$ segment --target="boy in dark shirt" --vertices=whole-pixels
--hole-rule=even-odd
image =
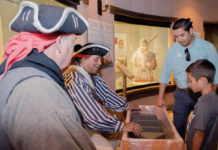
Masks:
[[[213,64],[204,58],[193,63],[186,69],[189,87],[194,91],[192,92],[201,92],[202,96],[199,98],[197,103],[195,106],[194,111],[188,125],[187,142],[187,150],[217,150],[218,130],[218,97],[213,89],[213,82],[216,70]]]

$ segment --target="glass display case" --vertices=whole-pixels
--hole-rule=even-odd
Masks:
[[[170,44],[170,28],[168,27],[153,26],[136,24],[127,23],[123,22],[115,21],[114,27],[114,31],[115,59],[115,65],[120,64],[127,68],[127,70],[133,74],[135,78],[127,79],[127,88],[133,88],[139,86],[154,85],[159,83],[159,79],[161,74],[162,67],[166,53]],[[121,90],[123,87],[122,77],[123,78],[121,71],[115,67],[115,71],[116,77],[115,76],[116,86],[116,90]]]

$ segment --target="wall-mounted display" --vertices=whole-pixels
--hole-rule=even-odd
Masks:
[[[170,44],[170,27],[163,27],[143,25],[133,24],[116,21],[114,26],[115,28],[114,40],[115,50],[115,64],[121,64],[127,68],[135,77],[132,79],[127,79],[127,88],[135,87],[143,85],[147,85],[158,84],[165,56],[168,48]],[[116,84],[116,90],[122,89],[123,82],[122,77],[122,73],[115,67],[116,78],[115,76]]]

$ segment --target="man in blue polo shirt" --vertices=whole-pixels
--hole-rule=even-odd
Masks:
[[[191,111],[196,103],[197,99],[200,95],[198,93],[194,93],[188,88],[186,72],[186,68],[192,63],[199,59],[207,59],[213,63],[218,70],[218,56],[215,47],[210,43],[196,36],[193,32],[193,28],[192,23],[189,18],[187,19],[182,18],[177,20],[173,26],[173,33],[175,37],[176,41],[169,49],[166,55],[160,79],[160,84],[158,100],[158,106],[165,106],[165,103],[163,97],[166,87],[169,82],[169,78],[173,72],[174,77],[177,87],[178,87],[174,94],[175,101],[173,111],[174,116],[173,119],[174,124],[181,137],[185,140],[185,135],[186,129],[187,119]],[[216,88],[218,83],[218,75],[216,72],[214,84],[217,84],[213,87]]]

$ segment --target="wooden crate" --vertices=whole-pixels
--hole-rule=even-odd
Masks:
[[[151,115],[156,115],[159,121],[160,120],[162,122],[162,126],[166,137],[165,139],[150,139],[134,138],[130,138],[128,133],[126,132],[123,134],[121,142],[121,150],[183,150],[184,148],[184,142],[176,130],[165,108],[149,105],[141,105],[139,106],[141,110],[138,112],[136,113],[139,113]],[[128,110],[127,113],[126,122],[129,122],[131,119],[131,115],[137,112]]]

